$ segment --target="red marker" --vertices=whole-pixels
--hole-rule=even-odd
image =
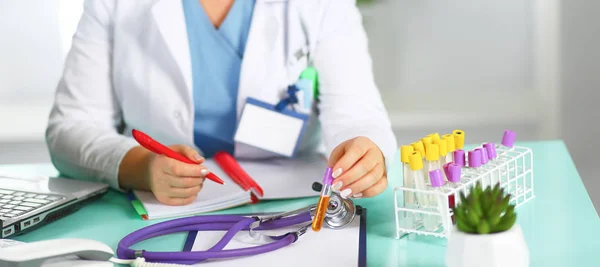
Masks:
[[[182,162],[192,164],[197,164],[197,163],[180,154],[176,152],[156,141],[147,135],[140,131],[133,129],[132,134],[134,138],[140,145],[153,152],[160,155],[164,155],[170,158],[175,159]],[[224,184],[224,181],[211,172],[205,177],[215,182],[220,184]]]

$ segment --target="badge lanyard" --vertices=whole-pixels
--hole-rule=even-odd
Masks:
[[[295,66],[306,56],[307,66],[300,74],[295,83],[287,86],[284,96],[276,103],[268,103],[251,97],[247,98],[241,114],[234,138],[237,142],[285,157],[294,157],[303,137],[314,103],[318,98],[318,77],[317,70],[310,63],[309,59],[311,48],[311,44],[307,26],[302,17],[301,12],[297,12],[307,41],[307,45],[294,52],[288,52],[287,76],[290,77]],[[288,30],[287,43],[291,43],[289,34],[291,26]]]

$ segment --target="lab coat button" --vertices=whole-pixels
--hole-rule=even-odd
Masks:
[[[181,119],[182,118],[181,113],[182,112],[177,111],[175,112],[174,113],[174,117],[178,119]]]

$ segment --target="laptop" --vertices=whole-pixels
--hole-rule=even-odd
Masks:
[[[104,195],[109,189],[108,185],[99,183],[62,178],[38,177],[11,177],[0,174],[0,238],[5,238],[25,233],[52,222],[74,212],[84,205]]]

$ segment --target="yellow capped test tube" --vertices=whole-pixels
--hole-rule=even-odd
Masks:
[[[440,160],[439,158],[440,164],[440,170],[444,170],[443,169],[445,164],[452,161],[450,161],[446,160],[448,159],[449,152],[448,154],[447,140],[442,139],[438,141],[440,156]],[[448,178],[444,175],[446,174],[442,171],[442,175],[444,178]]]
[[[427,136],[422,138],[421,137],[421,141],[423,144],[426,152],[427,148],[427,145],[432,143],[432,139],[431,136]]]
[[[461,149],[464,147],[465,137],[465,132],[461,130],[455,130],[454,129],[453,134],[455,141],[455,148],[457,149]]]
[[[426,148],[426,154],[425,171],[424,175],[425,179],[425,183],[429,183],[429,172],[437,169],[441,169],[440,160],[439,162],[440,154],[439,145],[437,144],[429,144]]]
[[[448,153],[448,151],[447,140],[444,140],[442,139],[438,141],[440,156],[440,160],[442,167],[446,162],[446,157]]]
[[[401,160],[403,167],[403,175],[404,187],[414,188],[414,181],[411,175],[410,168],[410,156],[415,152],[413,146],[409,145],[401,146]],[[414,193],[410,192],[405,192],[404,198],[406,207],[407,206],[415,204]]]
[[[441,139],[446,140],[447,143],[448,153],[446,156],[446,163],[449,162],[454,162],[453,157],[453,153],[456,149],[455,145],[455,141],[454,136],[450,134],[447,134],[441,137],[443,138]]]
[[[456,149],[455,144],[455,140],[453,135],[451,134],[445,134],[447,135],[443,135],[442,138],[443,139],[447,141],[448,152],[451,153],[455,151]]]
[[[422,155],[418,151],[414,151],[409,158],[410,173],[409,175],[412,179],[414,183],[416,189],[421,190],[426,190],[426,185],[424,172],[423,167]],[[425,194],[421,193],[416,193],[417,205],[422,206],[428,206],[428,199]]]
[[[431,139],[433,144],[434,143],[435,143],[441,139],[439,133],[433,133],[428,135]]]
[[[413,146],[414,150],[415,151],[419,152],[422,157],[425,156],[425,150],[424,145],[422,141],[418,141],[411,144]]]

